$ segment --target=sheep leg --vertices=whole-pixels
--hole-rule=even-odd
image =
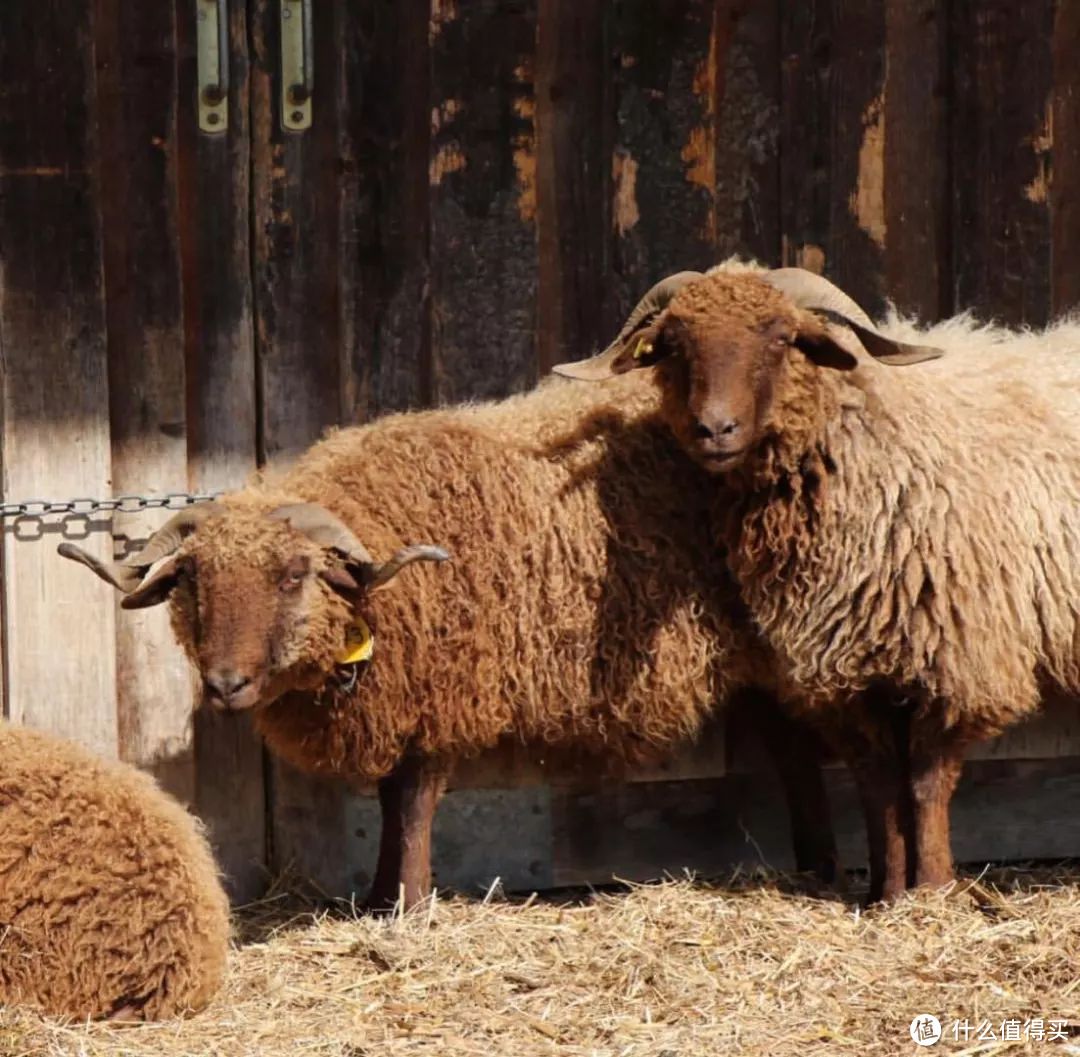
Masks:
[[[915,739],[912,748],[910,782],[915,814],[915,885],[939,887],[949,883],[955,877],[950,838],[949,805],[961,775],[965,754],[971,740],[961,734],[936,732],[934,737],[919,736]]]
[[[848,762],[858,788],[865,816],[869,855],[870,879],[869,904],[894,901],[906,890],[908,883],[909,812],[900,791],[903,784],[900,775],[891,769],[892,760],[883,755]]]
[[[829,802],[821,769],[823,745],[811,729],[791,718],[774,697],[761,690],[746,691],[741,702],[752,725],[771,758],[783,786],[789,814],[797,871],[815,873],[825,884],[833,884],[840,877],[839,862]]]
[[[860,706],[862,724],[858,732],[848,730],[839,740],[838,745],[856,782],[865,815],[870,867],[869,904],[894,901],[906,891],[912,874],[913,816],[909,794],[907,755],[907,714],[886,700],[870,695]]]
[[[367,909],[376,912],[391,910],[401,897],[406,910],[428,897],[431,887],[431,831],[435,810],[446,784],[446,769],[434,761],[420,756],[407,756],[390,775],[380,781],[378,786],[382,818],[382,827],[378,860],[375,876],[367,902]]]

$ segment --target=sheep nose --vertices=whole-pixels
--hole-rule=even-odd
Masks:
[[[250,678],[230,669],[220,669],[208,673],[205,678],[205,682],[209,691],[224,703],[228,703],[233,696],[250,684]]]
[[[720,419],[707,423],[702,419],[695,420],[693,431],[694,439],[707,440],[715,437],[728,436],[736,432],[740,426],[737,419],[730,418],[728,419]]]

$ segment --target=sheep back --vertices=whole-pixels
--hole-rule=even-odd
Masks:
[[[492,404],[391,416],[369,425],[337,432],[311,449],[276,487],[282,494],[320,503],[345,520],[378,558],[407,543],[429,542],[448,547],[454,559],[449,566],[416,568],[369,598],[365,615],[376,630],[375,653],[353,693],[335,695],[290,694],[257,713],[257,723],[272,749],[302,769],[374,778],[388,773],[407,750],[452,757],[469,756],[504,739],[627,762],[653,757],[694,735],[732,686],[763,675],[735,620],[738,601],[708,532],[707,480],[676,448],[658,415],[658,397],[647,379],[625,378],[589,389],[553,380],[531,393]]]
[[[228,903],[199,823],[145,775],[124,764],[97,759],[79,747],[35,731],[2,724],[0,736],[0,1003],[34,1005],[48,1012],[84,1018],[105,1016],[124,1008],[139,1018],[158,1019],[204,1007],[223,981],[229,934]]]

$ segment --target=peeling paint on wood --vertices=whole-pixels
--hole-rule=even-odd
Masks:
[[[457,142],[449,142],[441,145],[435,152],[430,160],[429,182],[432,187],[436,187],[440,185],[447,174],[464,170],[467,164],[465,156]]]
[[[535,222],[537,211],[536,107],[535,100],[528,88],[533,82],[532,65],[524,64],[515,69],[515,80],[526,88],[526,92],[516,97],[512,103],[513,112],[520,120],[517,132],[513,136],[512,158],[517,176],[518,196],[518,212],[523,222],[530,224]]]
[[[1037,170],[1033,179],[1024,188],[1025,197],[1030,201],[1036,203],[1047,203],[1049,196],[1052,177],[1051,161],[1054,142],[1053,115],[1052,99],[1048,99],[1042,122],[1031,140],[1031,145],[1035,155]]]
[[[813,243],[792,247],[785,244],[784,260],[791,260],[794,266],[819,274],[824,274],[826,265],[826,255],[823,248]]]
[[[887,233],[884,197],[884,152],[886,131],[884,121],[884,95],[880,95],[870,103],[863,115],[864,131],[862,144],[859,152],[857,185],[850,195],[849,207],[864,232],[871,237],[879,247],[884,247]]]
[[[459,14],[457,0],[431,0],[431,11],[429,23],[429,40],[433,41],[442,31],[446,24],[457,19]]]
[[[713,191],[717,260],[736,253],[751,256],[773,266],[779,263],[780,248],[778,124],[779,112],[779,27],[776,7],[760,3],[739,15],[723,67],[722,103],[719,107],[715,147],[715,185]]]
[[[615,150],[612,161],[613,197],[613,222],[615,231],[621,236],[625,235],[636,226],[640,218],[636,195],[636,187],[638,164],[628,152],[620,148]]]

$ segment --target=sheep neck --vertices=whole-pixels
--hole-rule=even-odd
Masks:
[[[850,432],[851,420],[867,400],[854,376],[816,367],[798,353],[791,354],[778,379],[775,399],[762,439],[746,464],[729,477],[720,499],[724,516],[720,522],[733,574],[744,585],[753,584],[755,593],[773,592],[778,584],[796,582],[811,563],[817,548],[818,529],[828,507],[830,488],[839,460],[835,447],[839,438]]]

